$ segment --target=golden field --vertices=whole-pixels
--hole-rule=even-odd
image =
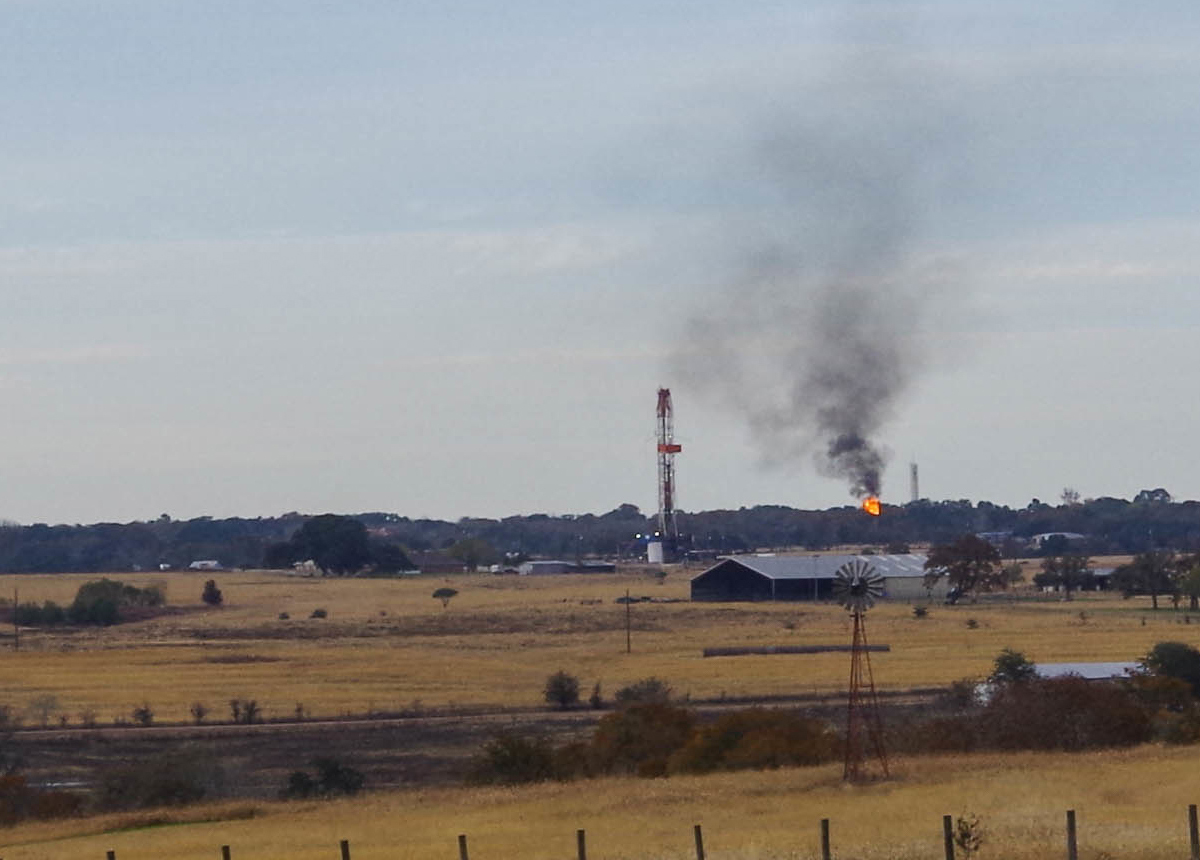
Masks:
[[[846,686],[847,654],[702,658],[701,648],[722,645],[846,644],[851,636],[847,614],[836,606],[800,604],[690,604],[687,572],[673,571],[662,585],[642,573],[526,578],[483,575],[372,580],[307,578],[268,572],[121,575],[127,583],[164,586],[173,613],[142,622],[86,631],[23,631],[19,653],[0,638],[0,702],[20,713],[39,697],[53,696],[69,723],[88,710],[103,724],[149,702],[159,721],[187,721],[190,704],[203,701],[220,720],[230,698],[255,698],[270,718],[291,716],[299,702],[312,716],[468,705],[538,708],[546,674],[562,668],[580,677],[584,695],[599,681],[606,695],[639,678],[656,675],[696,699],[840,691]],[[871,859],[941,856],[941,814],[978,814],[986,834],[982,857],[1062,857],[1064,809],[1078,811],[1083,859],[1186,856],[1186,804],[1200,800],[1195,749],[1149,747],[1084,755],[1020,754],[899,759],[889,781],[854,787],[841,783],[841,766],[654,780],[615,779],[515,788],[409,790],[325,803],[241,802],[17,826],[0,832],[4,860],[100,857],[111,848],[119,859],[215,857],[224,843],[242,858],[336,858],[339,839],[350,839],[355,859],[457,857],[456,835],[469,834],[472,858],[573,856],[575,830],[586,829],[591,858],[684,858],[693,856],[691,825],[701,823],[710,858],[804,858],[818,856],[818,821],[831,818],[835,856]],[[1040,661],[1135,659],[1167,638],[1200,646],[1200,620],[1168,606],[1152,613],[1148,600],[1086,595],[1069,602],[1046,598],[933,607],[919,620],[908,604],[880,604],[867,616],[870,641],[893,649],[871,657],[877,686],[894,691],[987,674],[998,651],[1011,646]],[[0,595],[19,589],[21,601],[69,603],[84,575],[0,577]],[[632,653],[626,654],[625,607],[613,602],[627,591],[657,601],[632,605]],[[199,601],[203,582],[211,577],[223,591],[226,606],[210,610]],[[431,594],[445,584],[460,591],[445,610]],[[308,617],[316,607],[328,611],[325,620]]]
[[[467,833],[472,858],[573,858],[576,829],[586,830],[589,856],[601,860],[643,860],[693,857],[692,826],[702,824],[708,856],[733,860],[819,857],[819,819],[829,817],[834,856],[867,860],[941,857],[941,815],[977,815],[985,837],[979,857],[1019,860],[1065,856],[1065,809],[1076,809],[1080,857],[1152,860],[1187,857],[1186,805],[1200,799],[1195,749],[1145,746],[1134,750],[1083,754],[1009,754],[895,760],[891,781],[851,787],[840,782],[840,766],[651,780],[613,779],[508,789],[451,789],[374,795],[359,799],[318,803],[243,803],[20,826],[0,832],[4,860],[70,860],[102,857],[112,849],[119,860],[218,858],[221,844],[231,845],[233,857],[260,860],[314,860],[337,857],[339,840],[349,839],[354,860],[457,858],[457,834]]]
[[[128,716],[133,706],[150,703],[159,722],[187,721],[190,704],[203,701],[218,720],[230,698],[256,698],[268,718],[291,716],[299,703],[313,716],[459,706],[537,707],[546,674],[561,668],[579,677],[585,697],[597,681],[606,695],[639,678],[657,675],[691,698],[746,697],[842,690],[848,666],[844,653],[702,658],[706,646],[849,643],[850,629],[846,612],[832,605],[641,603],[632,606],[632,653],[626,653],[625,608],[613,602],[627,591],[661,600],[686,598],[688,574],[676,570],[660,585],[647,575],[527,577],[472,575],[394,579],[321,579],[266,572],[123,575],[122,582],[162,585],[176,614],[105,629],[68,632],[23,632],[20,652],[0,651],[1,700],[19,713],[37,696],[55,696],[62,715],[74,724],[82,711],[92,711],[100,722]],[[1045,600],[930,607],[928,618],[916,619],[908,604],[880,604],[868,616],[868,638],[893,650],[872,656],[876,684],[886,690],[945,684],[964,677],[985,675],[998,651],[1011,646],[1037,661],[1134,660],[1164,638],[1200,644],[1200,619],[1165,607],[1151,613],[1148,600],[1086,595],[1071,601]],[[0,577],[0,595],[19,589],[20,600],[69,602],[85,575]],[[211,610],[200,603],[202,584],[214,577],[225,595],[225,606]],[[447,583],[460,591],[445,610],[430,594]],[[329,613],[325,620],[308,617],[318,606]]]

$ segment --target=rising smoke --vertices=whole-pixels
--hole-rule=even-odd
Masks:
[[[773,121],[745,165],[746,186],[767,215],[730,231],[735,272],[726,290],[690,319],[676,369],[685,380],[744,413],[769,465],[782,465],[813,456],[822,475],[846,480],[853,496],[878,495],[889,454],[879,436],[926,359],[924,324],[930,311],[948,298],[936,285],[949,282],[944,266],[916,248],[921,229],[946,185],[948,167],[959,165],[963,152],[950,113],[918,74],[878,68],[872,73],[851,72],[812,88],[790,112],[804,120]]]

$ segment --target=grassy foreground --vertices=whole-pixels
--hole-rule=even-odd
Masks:
[[[1195,749],[1146,746],[1134,750],[1083,754],[983,755],[903,759],[893,762],[893,779],[855,788],[841,783],[840,766],[653,780],[617,779],[505,789],[465,789],[381,794],[353,800],[319,803],[225,805],[21,826],[0,832],[4,860],[83,860],[115,850],[119,860],[218,858],[221,844],[231,844],[233,857],[266,860],[337,858],[339,839],[349,839],[354,860],[457,859],[456,834],[467,833],[472,858],[573,858],[576,829],[586,829],[589,857],[613,860],[693,857],[692,825],[702,824],[709,857],[736,860],[819,857],[819,819],[830,818],[833,852],[839,858],[941,858],[941,815],[976,814],[985,836],[980,858],[1044,858],[1065,856],[1065,809],[1076,809],[1081,857],[1138,860],[1187,857],[1186,807],[1200,798]]]

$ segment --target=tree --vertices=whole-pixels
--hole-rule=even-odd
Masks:
[[[1186,683],[1191,687],[1193,694],[1200,696],[1200,650],[1184,643],[1168,641],[1157,643],[1141,661],[1142,667],[1148,672],[1156,676],[1176,678]]]
[[[547,703],[555,705],[564,710],[577,703],[579,699],[579,682],[577,678],[561,670],[548,677],[544,689],[544,698]]]
[[[1067,554],[1047,557],[1042,561],[1042,572],[1034,576],[1034,583],[1041,587],[1051,586],[1061,588],[1067,600],[1071,599],[1072,592],[1081,588],[1085,588],[1094,583],[1095,578],[1090,568],[1090,559],[1082,555]]]
[[[1178,578],[1177,582],[1180,592],[1189,598],[1189,610],[1200,610],[1200,556],[1189,556],[1181,558],[1177,561]]]
[[[950,588],[963,595],[1005,587],[1008,581],[1000,568],[1001,557],[998,549],[987,541],[969,533],[959,538],[952,544],[933,546],[930,551],[924,566],[926,571],[925,582],[927,588],[933,587],[943,575],[947,577]]]
[[[1019,683],[1031,681],[1038,677],[1035,664],[1027,659],[1023,653],[1005,647],[995,659],[993,671],[989,676],[988,680],[996,684]]]
[[[480,538],[470,537],[459,540],[446,551],[453,557],[459,560],[471,571],[475,571],[482,564],[491,564],[498,556],[496,550],[486,541]]]
[[[357,572],[368,565],[372,558],[370,539],[365,525],[355,518],[331,514],[326,514],[309,518],[287,542],[270,547],[266,554],[266,563],[276,567],[284,567],[296,562],[311,559],[324,574],[344,575]]]
[[[1176,588],[1175,576],[1177,564],[1175,555],[1172,551],[1152,550],[1135,556],[1131,563],[1117,567],[1112,576],[1114,585],[1128,597],[1137,594],[1147,594],[1151,596],[1153,609],[1158,610],[1158,597],[1162,594],[1171,594]]]
[[[1132,501],[1136,504],[1156,503],[1169,504],[1172,500],[1172,496],[1165,488],[1156,488],[1154,489],[1144,489],[1138,492]]]
[[[213,606],[220,606],[223,602],[223,596],[221,591],[213,579],[208,579],[205,584],[202,592],[201,599],[206,605]]]
[[[433,592],[432,596],[436,599],[440,599],[444,608],[448,607],[449,601],[459,593],[456,589],[448,587],[440,587]]]

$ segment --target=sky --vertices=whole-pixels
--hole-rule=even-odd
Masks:
[[[810,509],[854,503],[847,480],[829,475],[800,380],[818,364],[840,379],[841,344],[881,345],[889,388],[871,402],[871,441],[884,456],[883,501],[909,501],[909,462],[919,463],[922,496],[1022,505],[1076,488],[1085,499],[1165,486],[1176,498],[1199,498],[1200,21],[1191,2],[832,2],[617,0],[603,3],[242,0],[0,0],[0,405],[0,518],[31,524],[389,510],[411,518],[601,513],[626,502],[656,510],[655,402],[660,385],[674,395],[678,507],[692,511],[776,503]],[[838,329],[813,310],[829,298],[869,311]]]

